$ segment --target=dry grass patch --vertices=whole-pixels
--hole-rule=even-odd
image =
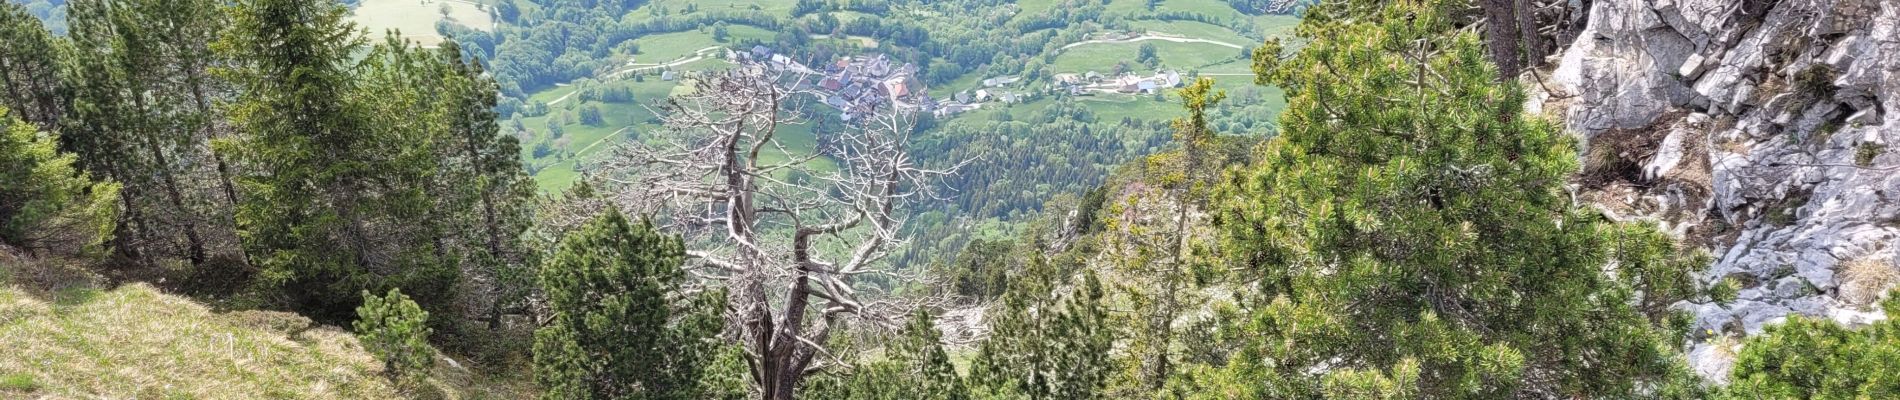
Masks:
[[[1867,306],[1878,300],[1880,295],[1900,283],[1900,275],[1889,258],[1862,257],[1842,264],[1840,270],[1841,281],[1840,298],[1856,306]]]
[[[384,376],[382,363],[362,348],[355,336],[344,329],[314,324],[310,319],[293,313],[269,311],[240,311],[219,313],[186,298],[163,293],[148,284],[138,283],[105,292],[82,285],[44,293],[25,291],[16,286],[0,285],[0,399],[27,398],[61,399],[126,398],[255,399],[506,399],[534,397],[524,376],[486,374],[440,361],[423,388],[415,393],[398,393]]]
[[[287,335],[281,331],[256,328],[182,298],[166,295],[146,284],[132,284],[110,291],[69,294],[49,303],[14,288],[0,289],[0,344],[10,355],[0,358],[0,376],[31,384],[31,397],[68,398],[328,399],[333,398],[398,398],[379,374],[381,365],[358,345],[352,336],[332,328],[316,328],[310,334]]]

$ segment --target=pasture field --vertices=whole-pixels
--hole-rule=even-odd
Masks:
[[[415,41],[426,48],[436,46],[445,39],[436,31],[437,23],[446,19],[471,28],[488,31],[494,29],[495,21],[488,5],[459,0],[361,0],[349,19],[363,29],[367,30],[372,38],[381,38],[385,31],[393,29],[399,31],[404,38]]]
[[[773,39],[774,32],[748,25],[731,25],[726,29],[730,37],[725,44],[714,40],[710,27],[693,30],[643,36],[631,41],[639,46],[639,53],[635,55],[636,63],[641,65],[665,63],[694,55],[697,51],[710,47],[726,48],[746,39],[769,41]]]
[[[1246,47],[1257,45],[1258,40],[1252,39],[1221,26],[1195,21],[1180,21],[1143,20],[1130,23],[1136,29],[1187,37],[1225,42]]]
[[[1149,71],[1147,67],[1134,63],[1142,44],[1153,44],[1162,69],[1190,70],[1232,61],[1239,58],[1240,50],[1211,43],[1180,43],[1157,40],[1139,42],[1093,43],[1073,47],[1062,52],[1050,66],[1055,73],[1082,73],[1093,71],[1109,74],[1117,63],[1129,61],[1134,71]]]
[[[1015,3],[1019,10],[1017,14],[1012,17],[1012,21],[1022,20],[1028,16],[1036,15],[1054,8],[1057,4],[1057,0],[1020,0]]]
[[[627,85],[632,89],[636,101],[631,103],[613,103],[594,101],[582,101],[576,96],[551,107],[548,115],[522,119],[522,125],[528,128],[529,138],[522,141],[522,156],[525,163],[533,167],[537,182],[545,193],[558,193],[575,183],[582,175],[581,170],[592,165],[602,157],[610,156],[616,146],[640,139],[659,128],[657,116],[648,107],[654,102],[684,91],[685,87],[674,81],[664,81],[649,75],[644,82],[636,82],[631,79],[604,83],[608,85]],[[796,155],[809,154],[816,151],[816,139],[809,124],[782,126],[778,137],[791,153],[769,148],[760,155],[763,162],[782,162]],[[597,126],[578,123],[578,113],[586,106],[599,107],[605,123]],[[535,94],[531,98],[551,100],[579,90],[577,86],[555,88]],[[810,161],[812,167],[821,171],[835,170],[836,164],[827,158]],[[562,134],[559,138],[553,137],[547,121],[559,118]],[[553,151],[543,157],[534,157],[534,147],[546,142]]]
[[[1246,15],[1236,10],[1224,0],[1161,0],[1155,10],[1159,12],[1182,12],[1195,13],[1223,18],[1232,17],[1246,17]]]

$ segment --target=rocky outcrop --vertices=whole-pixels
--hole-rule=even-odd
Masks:
[[[1655,146],[1623,186],[1581,187],[1607,194],[1588,198],[1621,217],[1657,219],[1680,235],[1707,246],[1717,260],[1703,275],[1706,282],[1739,288],[1733,300],[1677,304],[1695,315],[1698,333],[1690,353],[1698,371],[1717,380],[1726,375],[1734,340],[1795,313],[1848,324],[1864,324],[1882,317],[1867,300],[1895,283],[1896,238],[1900,238],[1900,157],[1891,146],[1900,135],[1900,55],[1900,0],[1599,0],[1594,2],[1585,28],[1538,87],[1546,88],[1535,106],[1556,115],[1585,142],[1639,133]],[[1586,153],[1586,165],[1607,155]],[[1847,274],[1849,264],[1862,270]]]

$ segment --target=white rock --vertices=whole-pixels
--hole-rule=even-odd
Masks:
[[[1658,149],[1656,154],[1644,167],[1644,178],[1648,180],[1654,180],[1673,171],[1681,161],[1684,156],[1682,143],[1686,134],[1686,129],[1677,128],[1670,131]]]
[[[1717,384],[1726,384],[1735,360],[1734,354],[1739,352],[1739,346],[1716,342],[1696,344],[1690,351],[1688,355],[1691,361],[1693,370],[1698,374],[1711,380]],[[1718,344],[1727,348],[1717,348]]]
[[[1885,320],[1886,317],[1884,312],[1870,311],[1859,311],[1843,309],[1832,309],[1828,311],[1827,317],[1837,323],[1848,326],[1857,327],[1866,325]]]
[[[1687,58],[1677,71],[1684,79],[1693,81],[1699,77],[1704,70],[1704,66],[1705,58],[1700,54],[1694,54]]]

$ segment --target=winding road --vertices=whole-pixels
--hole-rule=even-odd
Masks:
[[[703,60],[707,58],[709,52],[714,52],[722,48],[718,46],[712,46],[697,50],[690,56],[685,56],[670,62],[659,64],[629,64],[636,66],[629,68],[625,68],[608,74],[606,78],[616,78],[627,73],[674,67]]]
[[[658,64],[627,64],[633,67],[621,69],[607,74],[602,78],[612,79],[619,77],[627,73],[674,67],[707,59],[706,53],[719,50],[718,45],[697,50],[690,56],[685,56],[670,62]],[[570,93],[549,102],[549,106],[557,105],[576,94]],[[566,84],[560,84],[556,86],[566,86]]]

